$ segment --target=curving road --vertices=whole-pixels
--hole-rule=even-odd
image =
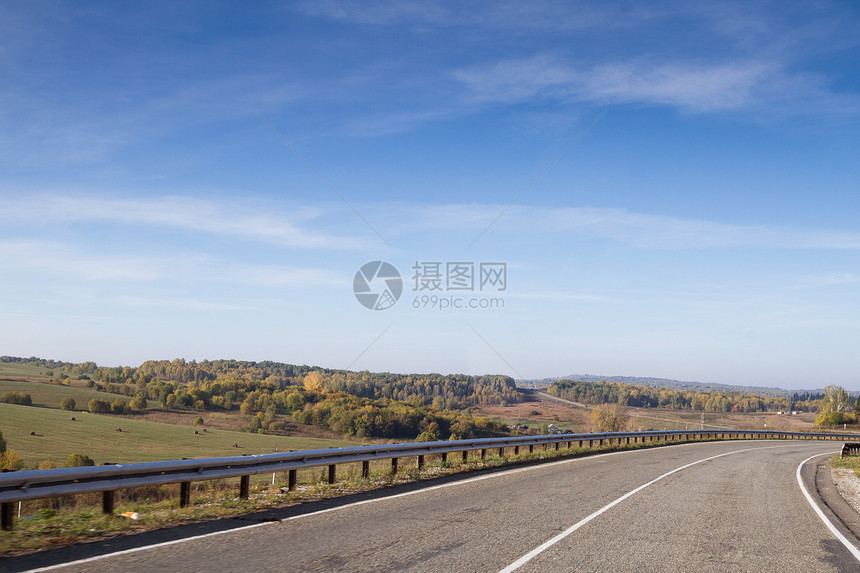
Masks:
[[[802,460],[838,449],[835,443],[792,441],[736,441],[682,445],[602,455],[496,472],[306,514],[307,508],[284,510],[278,522],[248,522],[249,527],[78,562],[50,570],[73,571],[407,571],[567,572],[572,571],[859,571],[860,562],[825,525],[805,498],[795,474]],[[9,560],[15,570],[40,565],[37,556],[21,561]]]

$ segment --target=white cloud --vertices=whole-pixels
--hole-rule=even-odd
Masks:
[[[319,208],[275,209],[269,204],[254,205],[254,198],[245,198],[242,202],[206,200],[188,197],[118,198],[88,195],[45,195],[30,199],[8,199],[0,204],[0,215],[21,220],[37,220],[41,222],[107,222],[119,224],[164,227],[217,235],[225,235],[268,243],[281,247],[350,250],[362,249],[375,244],[371,239],[330,234],[323,231],[304,228],[311,225],[322,226],[317,220],[326,212]]]
[[[633,212],[625,209],[582,207],[557,208],[551,207],[515,206],[509,207],[497,204],[453,204],[436,206],[397,204],[377,207],[387,215],[377,214],[376,218],[394,221],[393,232],[399,235],[408,233],[415,229],[475,232],[476,236],[494,222],[492,229],[514,236],[520,232],[540,229],[542,233],[587,235],[625,243],[638,248],[653,249],[726,248],[741,247],[796,249],[860,249],[860,232],[781,227],[766,225],[739,225],[730,223]],[[495,221],[503,210],[505,215]]]
[[[256,311],[261,309],[258,306],[238,304],[230,304],[187,298],[172,298],[144,297],[128,295],[123,295],[112,298],[112,300],[125,305],[149,308],[162,308],[192,310],[215,311]]]
[[[238,265],[234,266],[228,266],[221,279],[245,284],[268,287],[314,288],[327,287],[340,287],[351,288],[353,278],[327,269],[290,267],[274,265]]]
[[[854,113],[859,108],[856,96],[831,93],[822,77],[811,74],[788,73],[778,61],[747,59],[718,62],[692,63],[680,61],[659,62],[644,58],[595,64],[589,67],[568,64],[555,57],[541,55],[530,58],[509,60],[455,72],[455,77],[467,87],[475,103],[515,104],[530,101],[584,101],[602,104],[630,104],[667,105],[694,112],[712,112],[724,110],[761,109],[778,102],[786,113],[793,107],[785,104],[818,103],[818,107],[804,111]]]
[[[33,271],[47,273],[53,276],[69,275],[94,280],[118,280],[153,281],[164,277],[164,271],[160,261],[156,258],[121,255],[100,255],[83,253],[65,244],[53,241],[43,241],[20,239],[0,240],[0,269],[16,276],[23,271]]]

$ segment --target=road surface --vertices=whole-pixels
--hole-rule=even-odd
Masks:
[[[304,515],[295,509],[284,510],[278,522],[243,522],[253,526],[75,563],[55,569],[63,572],[248,571],[415,571],[558,572],[581,571],[860,571],[860,562],[823,523],[806,499],[795,475],[799,464],[811,456],[838,450],[838,443],[770,440],[687,444],[602,455],[495,472],[384,497]],[[13,571],[48,564],[30,556],[27,560],[10,560],[5,565]],[[69,555],[85,557],[80,548]]]

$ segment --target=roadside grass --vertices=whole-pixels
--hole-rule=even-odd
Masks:
[[[852,455],[849,455],[843,458],[838,455],[831,459],[830,463],[831,467],[843,469],[852,470],[857,477],[860,478],[860,454],[856,454]]]
[[[427,455],[425,468],[418,469],[414,458],[400,458],[397,474],[392,474],[390,460],[372,460],[369,478],[361,477],[361,463],[337,465],[337,481],[333,484],[327,484],[327,467],[298,470],[296,490],[288,492],[286,472],[252,477],[249,498],[244,500],[238,498],[238,480],[212,480],[191,483],[191,506],[179,508],[179,484],[174,484],[117,491],[114,515],[106,515],[101,512],[100,493],[51,499],[33,500],[14,506],[21,516],[15,519],[13,529],[0,532],[0,556],[8,557],[61,546],[196,522],[250,514],[257,512],[282,508],[321,499],[358,493],[450,475],[609,452],[683,443],[675,441],[667,443],[647,443],[606,445],[589,448],[536,449],[532,452],[499,456],[496,450],[489,450],[482,461],[479,451],[469,452],[468,460],[464,464],[459,453],[450,454],[445,462],[440,455]],[[138,519],[123,517],[125,511],[138,513]]]
[[[10,449],[20,453],[26,468],[34,468],[45,459],[61,465],[71,453],[82,453],[91,457],[97,464],[141,462],[189,458],[230,456],[337,447],[354,446],[356,442],[318,438],[269,435],[175,425],[137,420],[132,416],[114,416],[0,403],[0,429]]]

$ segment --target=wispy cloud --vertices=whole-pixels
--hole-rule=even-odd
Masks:
[[[67,244],[54,241],[45,241],[21,239],[0,239],[0,269],[12,276],[20,276],[21,271],[36,271],[58,276],[62,275],[80,277],[90,280],[116,280],[153,281],[164,277],[161,260],[154,257],[136,257],[124,255],[109,255],[84,253]]]
[[[145,297],[126,295],[113,297],[112,300],[121,304],[135,307],[177,309],[179,310],[206,311],[257,311],[261,309],[257,306],[251,305],[223,303],[189,298],[173,298]]]
[[[207,200],[183,196],[169,197],[114,198],[87,195],[46,195],[30,199],[12,198],[0,202],[0,216],[22,220],[72,222],[106,222],[128,225],[149,226],[229,236],[268,243],[281,247],[347,250],[363,249],[375,244],[371,239],[355,236],[340,236],[306,228],[311,225],[320,227],[319,218],[327,213],[321,207],[288,209],[282,206],[276,210],[269,204],[254,205],[253,197],[241,202]]]
[[[856,96],[831,93],[822,77],[811,74],[790,73],[777,61],[747,59],[716,62],[691,63],[680,61],[657,61],[647,58],[603,63],[587,67],[568,64],[559,57],[541,55],[526,59],[514,59],[457,71],[454,76],[468,88],[472,98],[477,102],[515,104],[527,101],[583,101],[601,104],[638,104],[671,106],[693,112],[712,112],[726,110],[759,109],[778,103],[784,106],[791,101],[807,104],[818,101],[816,112],[856,113],[860,108],[860,100]]]
[[[796,249],[860,249],[860,232],[782,227],[767,225],[745,225],[634,212],[627,209],[582,207],[559,208],[528,206],[513,206],[498,223],[499,231],[516,236],[522,232],[540,229],[543,234],[579,235],[602,238],[628,244],[637,248],[656,249],[725,248],[738,247]],[[433,206],[399,204],[376,207],[389,214],[385,219],[397,222],[392,232],[407,233],[415,229],[428,230],[480,230],[490,222],[504,206],[483,204],[454,204]]]
[[[268,287],[310,288],[333,287],[342,287],[346,290],[352,287],[352,276],[327,269],[315,268],[304,268],[273,265],[230,265],[227,269],[223,280],[252,285]]]

